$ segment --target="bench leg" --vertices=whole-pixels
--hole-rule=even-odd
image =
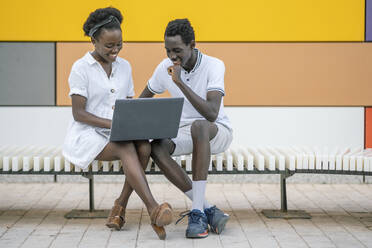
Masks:
[[[280,174],[280,182],[281,198],[281,211],[283,212],[287,212],[287,201],[286,184],[286,177],[282,174]]]
[[[262,210],[262,214],[268,218],[274,218],[293,219],[310,219],[311,217],[309,214],[302,210],[288,210],[287,207],[287,203],[286,182],[286,178],[287,178],[293,175],[293,174],[286,172],[280,174],[280,181],[281,201],[281,209],[279,210],[271,210],[273,209],[266,210]]]
[[[83,174],[83,176],[89,179],[89,210],[81,210],[75,209],[69,212],[65,215],[65,218],[69,219],[74,218],[82,218],[86,219],[101,218],[107,218],[109,214],[109,210],[95,210],[94,207],[94,179],[92,174]]]
[[[94,181],[93,174],[90,179],[89,177],[89,211],[92,212],[94,211]]]

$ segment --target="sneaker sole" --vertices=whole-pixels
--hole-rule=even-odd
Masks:
[[[207,229],[204,233],[192,234],[186,234],[186,238],[196,238],[194,239],[199,238],[206,238],[209,234],[208,230]]]
[[[215,229],[212,226],[211,228],[212,232],[216,233],[217,234],[221,234],[224,229],[226,224],[230,217],[228,216],[224,217],[226,218],[221,218]]]

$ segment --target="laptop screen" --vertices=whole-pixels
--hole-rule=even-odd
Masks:
[[[140,98],[136,99],[128,99],[116,100],[111,130],[110,141],[146,140],[151,139],[158,139],[173,138],[177,136],[184,99],[182,98]]]

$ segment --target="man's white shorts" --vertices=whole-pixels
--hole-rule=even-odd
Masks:
[[[177,137],[172,140],[176,146],[172,156],[184,155],[192,153],[193,148],[193,144],[191,134],[191,124],[189,125],[183,126],[179,128]],[[218,123],[214,123],[217,125],[218,129],[216,136],[210,141],[211,154],[217,154],[223,152],[228,149],[231,143],[233,138],[232,131],[223,125]]]

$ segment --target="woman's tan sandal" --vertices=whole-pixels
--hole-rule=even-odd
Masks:
[[[115,204],[112,208],[106,222],[106,226],[110,228],[114,228],[116,230],[120,230],[124,224],[125,222],[124,216],[125,210],[122,206],[118,205]]]
[[[166,237],[166,232],[164,228],[164,226],[170,224],[173,218],[172,209],[169,203],[164,203],[160,205],[155,209],[154,209],[150,215],[151,223],[151,225],[153,229],[161,240],[164,240]]]
[[[172,209],[169,203],[164,203],[160,205],[155,209],[153,210],[150,216],[151,222],[151,224],[155,224],[156,226],[161,227],[167,225],[171,223],[173,218]]]

